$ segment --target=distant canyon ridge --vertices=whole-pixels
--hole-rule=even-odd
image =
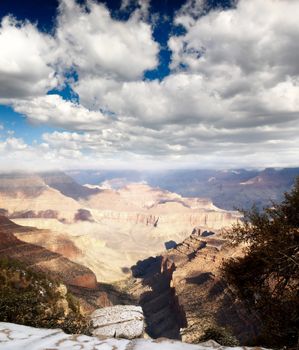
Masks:
[[[273,201],[279,201],[283,198],[283,194],[289,191],[293,185],[296,177],[299,176],[299,168],[268,168],[260,170],[237,169],[223,170],[195,169],[189,169],[158,171],[106,170],[72,171],[68,173],[77,181],[82,184],[88,183],[95,185],[102,183],[113,188],[117,188],[131,182],[145,182],[153,187],[159,187],[169,191],[177,193],[185,197],[194,197],[209,198],[217,207],[228,210],[243,209],[247,209],[251,208],[253,204],[260,208],[267,206]]]

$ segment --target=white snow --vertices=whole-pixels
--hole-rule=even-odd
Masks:
[[[0,350],[43,350],[47,349],[56,350],[117,350],[208,350],[212,349],[227,350],[246,350],[245,347],[228,348],[223,347],[212,341],[196,345],[186,344],[181,342],[163,339],[164,340],[137,339],[133,340],[119,339],[108,339],[102,340],[96,337],[90,337],[82,335],[69,335],[58,329],[40,329],[9,323],[0,323]]]

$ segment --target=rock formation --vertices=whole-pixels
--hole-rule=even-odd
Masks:
[[[128,281],[125,287],[127,291],[137,298],[144,311],[149,335],[155,338],[163,336],[182,340],[189,343],[197,343],[204,335],[207,330],[219,327],[224,327],[243,344],[251,344],[258,334],[258,320],[252,315],[248,315],[247,311],[241,303],[229,289],[221,278],[219,269],[223,260],[235,254],[241,254],[230,248],[225,240],[218,235],[212,235],[208,232],[202,233],[197,228],[191,235],[175,248],[168,251],[157,257],[138,262],[132,269],[132,273],[135,278]]]
[[[18,173],[0,174],[0,208],[6,209],[8,217],[15,218],[56,218],[62,221],[73,221],[77,211],[82,209],[76,200],[99,192],[99,190],[89,189],[75,182],[72,178],[61,172],[52,172],[48,173],[38,173],[34,174],[26,173]]]

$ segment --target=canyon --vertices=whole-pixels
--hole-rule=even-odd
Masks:
[[[291,189],[294,184],[295,179],[299,174],[299,168],[283,168],[247,169],[242,168],[230,169],[199,169],[195,168],[163,170],[107,170],[103,169],[99,170],[91,170],[69,171],[68,173],[78,182],[82,184],[89,183],[96,187],[100,184],[104,184],[107,187],[117,188],[122,187],[128,183],[144,181],[152,187],[159,187],[169,191],[177,193],[185,197],[191,197],[210,198],[217,207],[228,210],[235,210],[235,208],[250,209],[254,203],[258,208],[262,208],[271,204],[271,201],[279,201],[283,198],[283,194]]]
[[[244,305],[235,298],[234,294],[221,279],[220,268],[223,260],[242,252],[231,249],[221,232],[240,220],[240,213],[217,208],[208,198],[187,197],[142,183],[128,183],[116,189],[100,186],[80,185],[63,173],[45,174],[19,174],[4,177],[0,191],[0,232],[1,236],[0,255],[21,260],[38,271],[43,271],[63,281],[74,295],[78,297],[85,312],[90,313],[100,307],[118,304],[136,304],[142,306],[147,325],[146,332],[153,338],[165,337],[191,343],[198,343],[209,329],[222,327],[243,344],[248,344],[258,336],[258,320],[247,314]]]
[[[28,243],[40,245],[47,249],[63,255],[74,262],[89,268],[96,274],[98,280],[102,282],[113,282],[125,278],[130,275],[130,268],[136,261],[161,252],[172,242],[179,242],[188,236],[195,226],[206,229],[217,231],[236,222],[241,216],[236,212],[223,210],[216,207],[209,199],[201,198],[187,198],[175,193],[152,187],[144,183],[137,183],[127,184],[119,189],[95,188],[80,185],[63,173],[51,173],[20,174],[5,174],[0,176],[0,205],[1,213],[20,225],[40,228],[39,234],[27,231],[17,237]]]

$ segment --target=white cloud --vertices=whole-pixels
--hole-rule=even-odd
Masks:
[[[19,22],[11,17],[4,17],[1,22],[0,31],[0,101],[8,100],[12,98],[27,98],[44,94],[49,90],[57,86],[58,81],[55,75],[56,48],[54,39],[49,35],[39,32],[36,26],[28,22]]]
[[[178,15],[175,20],[177,24],[183,24],[188,32],[184,35],[179,37],[172,37],[168,42],[173,52],[172,67],[176,68],[181,64],[187,65],[191,71],[195,71],[210,76],[224,75],[233,77],[238,70],[250,78],[252,74],[267,73],[261,76],[263,82],[273,84],[289,75],[298,75],[299,66],[298,53],[298,42],[299,28],[297,18],[299,2],[290,0],[279,1],[271,0],[253,0],[249,1],[240,0],[235,9],[223,11],[221,10],[213,11],[195,20],[190,16],[190,22],[185,20],[186,13]]]
[[[67,159],[88,164],[105,160],[139,161],[144,158],[149,161],[198,163],[202,166],[235,166],[242,165],[271,166],[298,164],[299,140],[299,25],[297,20],[299,2],[289,0],[238,0],[234,9],[205,12],[205,1],[191,0],[176,14],[175,22],[184,26],[187,31],[183,35],[170,37],[168,44],[172,51],[171,74],[161,81],[148,81],[142,79],[144,71],[157,66],[158,44],[152,39],[152,28],[144,19],[144,9],[137,9],[126,22],[113,19],[105,6],[91,1],[86,2],[87,9],[71,0],[61,0],[56,32],[52,37],[38,32],[35,26],[28,23],[18,25],[14,22],[4,24],[0,36],[10,38],[13,32],[24,43],[30,39],[28,62],[22,57],[13,58],[24,48],[21,44],[7,53],[3,57],[15,63],[5,68],[0,56],[0,79],[7,85],[13,108],[26,116],[33,123],[43,123],[66,128],[64,132],[47,133],[43,135],[43,144],[25,147],[23,151],[47,158],[50,163]],[[55,74],[61,78],[68,69],[72,69],[79,75],[77,80],[70,83],[79,97],[79,102],[66,101],[58,95],[44,95],[51,84],[59,84]],[[31,78],[29,67],[36,58],[36,70]],[[123,7],[130,6],[130,1],[123,1]],[[19,67],[18,74],[13,71],[14,66]],[[9,74],[1,73],[8,68]],[[26,85],[32,79],[35,83]]]
[[[24,100],[18,100],[13,102],[14,111],[26,115],[31,122],[39,124],[44,123],[57,126],[75,129],[95,129],[100,127],[107,122],[107,118],[100,112],[90,111],[81,105],[80,104],[65,100],[59,95],[53,94],[34,98],[30,101]]]
[[[118,82],[106,79],[100,79],[94,78],[81,80],[73,86],[75,90],[80,96],[82,103],[91,108],[104,108],[125,119],[128,125],[138,125],[158,129],[168,124],[177,124],[181,125],[196,124],[203,122],[211,124],[222,118],[224,110],[227,110],[226,103],[221,104],[217,102],[218,97],[212,94],[209,90],[209,84],[203,76],[197,74],[179,73],[170,75],[160,82],[158,80],[150,81]]]
[[[128,21],[119,21],[111,18],[109,11],[104,5],[89,1],[86,4],[88,11],[76,4],[74,0],[61,0],[60,7],[60,13],[58,19],[58,26],[56,35],[60,46],[63,49],[65,64],[70,67],[74,67],[79,75],[79,78],[89,76],[112,77],[116,79],[121,79],[130,80],[142,77],[144,71],[155,68],[157,64],[158,45],[152,38],[151,26],[143,21],[138,10],[132,14]]]
[[[6,141],[0,142],[0,149],[3,151],[13,151],[15,152],[23,150],[27,148],[27,146],[21,138],[9,137],[5,140]]]
[[[180,11],[176,19],[176,23],[184,23],[187,31],[185,35],[170,37],[169,44],[173,52],[172,66],[175,71],[161,82],[157,81],[118,81],[110,77],[89,75],[81,78],[73,86],[80,97],[81,103],[91,109],[101,108],[127,118],[134,123],[158,128],[169,123],[185,124],[205,122],[209,126],[235,127],[281,123],[282,118],[288,121],[296,119],[296,112],[299,112],[298,103],[299,59],[298,52],[299,26],[297,22],[297,14],[299,10],[299,4],[291,1],[282,1],[266,0],[262,3],[258,0],[246,1],[240,0],[236,9],[221,11],[213,11],[199,18],[195,17],[190,4],[197,8],[196,13],[202,5],[202,1],[192,1]],[[285,24],[285,13],[291,19]],[[181,73],[181,65],[188,66]]]
[[[86,6],[79,6],[75,0],[61,0],[60,3],[56,29],[53,35],[42,33],[31,23],[27,21],[23,22],[17,20],[10,16],[4,17],[1,22],[0,33],[0,102],[8,103],[13,99],[21,99],[41,96],[63,83],[64,75],[69,69],[74,70],[82,77],[87,75],[100,76],[108,76],[118,79],[134,79],[142,77],[144,71],[155,68],[158,62],[157,58],[159,46],[152,38],[151,26],[143,20],[148,3],[144,2],[131,16],[128,21],[120,21],[113,19],[105,6],[92,1],[87,1]]]
[[[250,153],[256,154],[252,158],[255,164],[258,153],[262,163],[266,162],[268,157],[273,157],[273,150],[281,149],[284,159],[288,159],[288,151],[293,162],[297,163],[298,141],[297,133],[299,126],[299,58],[298,54],[299,32],[297,17],[299,10],[299,3],[291,1],[257,0],[248,1],[240,0],[236,8],[224,11],[218,10],[204,15],[204,1],[191,1],[177,14],[176,22],[185,25],[186,35],[170,37],[169,45],[173,52],[172,61],[173,73],[161,81],[118,81],[109,77],[97,77],[85,76],[73,85],[83,104],[92,109],[103,108],[114,113],[129,127],[127,133],[130,143],[129,149],[136,145],[136,153],[146,151],[150,154],[184,155],[208,152],[210,159],[223,158],[233,161],[233,152],[236,158],[251,159]],[[132,142],[135,134],[139,134],[139,139]],[[150,129],[156,130],[156,134],[150,136]]]

